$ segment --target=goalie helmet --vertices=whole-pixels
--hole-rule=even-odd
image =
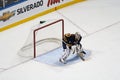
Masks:
[[[77,32],[75,33],[75,37],[78,41],[79,40],[81,35],[79,34],[81,33]]]
[[[66,37],[70,37],[72,35],[70,33],[66,33],[65,35]]]

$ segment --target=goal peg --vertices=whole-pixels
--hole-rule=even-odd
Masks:
[[[47,21],[40,21],[40,24],[42,24],[46,22]]]

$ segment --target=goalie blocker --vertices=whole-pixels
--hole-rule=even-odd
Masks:
[[[66,59],[69,57],[70,53],[74,53],[72,54],[77,53],[78,56],[84,61],[86,60],[82,57],[84,57],[84,54],[87,54],[83,51],[82,46],[80,42],[82,38],[82,36],[77,32],[74,34],[66,33],[63,38],[62,45],[64,53],[60,59],[59,61],[65,64],[66,63]],[[75,46],[75,48],[74,49],[71,47]]]

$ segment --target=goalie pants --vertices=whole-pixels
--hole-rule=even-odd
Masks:
[[[74,49],[76,53],[79,54],[83,51],[82,46],[81,44],[76,44],[78,45],[73,45],[75,46],[73,50],[72,47],[73,46],[71,46],[67,48],[65,44],[65,46],[63,46],[64,51],[64,55],[62,57],[63,60],[66,60],[70,54],[74,52]],[[65,47],[65,48],[64,49],[64,47]]]

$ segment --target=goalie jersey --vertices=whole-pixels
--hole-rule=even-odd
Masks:
[[[78,33],[76,32],[75,34],[71,34],[69,33],[65,34],[63,40],[62,45],[63,43],[63,49],[66,49],[66,44],[70,49],[71,47],[72,46],[78,44],[80,44],[80,42],[82,38],[82,36]]]

